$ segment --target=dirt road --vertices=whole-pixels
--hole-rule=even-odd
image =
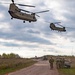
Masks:
[[[39,62],[31,66],[17,71],[9,74],[7,75],[59,75],[57,70],[55,66],[54,65],[54,69],[52,71],[49,66],[49,62],[47,61],[39,61]]]

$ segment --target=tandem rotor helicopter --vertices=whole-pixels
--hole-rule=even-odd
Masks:
[[[60,32],[66,32],[66,31],[65,27],[59,24],[60,23],[62,22],[57,22],[55,23],[50,23],[50,26],[51,30],[56,30]],[[58,27],[54,24],[60,25],[58,26],[60,26],[62,27]]]
[[[19,7],[15,5],[23,6],[32,7],[36,7],[31,5],[26,5],[14,3],[14,0],[11,0],[12,2],[9,7],[9,10],[8,11],[11,16],[11,19],[15,18],[18,19],[23,20],[23,24],[24,23],[26,22],[24,21],[35,22],[37,21],[36,16],[41,17],[35,13],[39,13],[48,12],[49,10],[42,11],[38,12],[31,12],[23,9],[17,8]],[[23,12],[22,13],[22,11],[23,11]]]

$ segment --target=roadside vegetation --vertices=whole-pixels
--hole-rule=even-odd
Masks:
[[[67,59],[70,58],[72,63],[71,64],[71,68],[66,68],[58,69],[59,73],[59,75],[75,75],[75,57],[71,56],[72,57],[67,57]]]
[[[72,68],[68,69],[59,69],[59,74],[62,75],[75,75],[75,68]]]
[[[21,58],[19,55],[11,53],[12,54],[8,54],[2,53],[4,54],[0,55],[0,75],[4,75],[17,70],[27,67],[34,64],[35,63],[37,62],[27,58]]]

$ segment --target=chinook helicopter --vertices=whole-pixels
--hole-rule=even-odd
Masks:
[[[23,24],[24,23],[26,22],[24,21],[35,22],[37,21],[36,17],[37,15],[38,17],[40,16],[35,13],[39,13],[48,12],[49,10],[42,11],[38,12],[32,12],[18,8],[16,5],[24,6],[31,7],[36,7],[31,5],[26,5],[14,3],[14,0],[10,0],[13,2],[10,4],[9,10],[8,11],[11,16],[11,19],[15,18],[18,19],[23,20]],[[36,15],[36,16],[35,17],[35,15]]]
[[[51,30],[56,30],[62,32],[66,32],[66,31],[65,27],[59,24],[61,22],[57,22],[55,23],[50,23],[50,26]],[[61,27],[57,27],[55,24],[62,26]]]

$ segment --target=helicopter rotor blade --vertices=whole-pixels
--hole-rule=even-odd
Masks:
[[[25,6],[30,7],[34,7],[36,6],[30,5],[19,4],[15,3],[16,4],[20,6]]]
[[[59,24],[56,24],[62,27],[65,27]]]
[[[75,29],[75,28],[71,27],[66,27],[66,25],[65,28],[74,29]],[[63,26],[58,23],[56,24],[62,27],[64,27],[64,26]],[[61,22],[60,21],[60,23],[61,23]]]
[[[20,6],[22,6],[32,7],[36,7],[35,6],[31,5],[26,5],[22,4],[14,3],[14,0],[10,0],[13,1],[11,2]],[[4,3],[7,4],[11,4],[9,3]]]
[[[21,6],[31,7],[35,7],[36,6],[28,5],[20,4],[12,2],[15,4]],[[3,4],[11,4],[9,3],[0,3]]]
[[[62,22],[53,22],[46,21],[44,22],[49,23],[58,24]]]
[[[49,10],[42,11],[38,12],[31,12],[26,10],[20,9],[22,11],[34,14],[39,17],[41,17],[35,13],[39,13],[48,12]]]
[[[35,14],[37,17],[41,17],[39,15]]]
[[[75,29],[75,27],[65,27],[71,29]]]
[[[35,15],[39,17],[41,16],[37,15],[37,13],[49,12],[48,11],[50,10],[44,10],[46,11],[35,12]]]
[[[60,22],[54,22],[52,23],[57,24],[62,23]]]
[[[50,10],[46,10],[44,11],[36,12],[34,13],[39,13],[48,12]]]
[[[32,13],[32,12],[26,10],[20,9],[20,10],[25,12]]]

